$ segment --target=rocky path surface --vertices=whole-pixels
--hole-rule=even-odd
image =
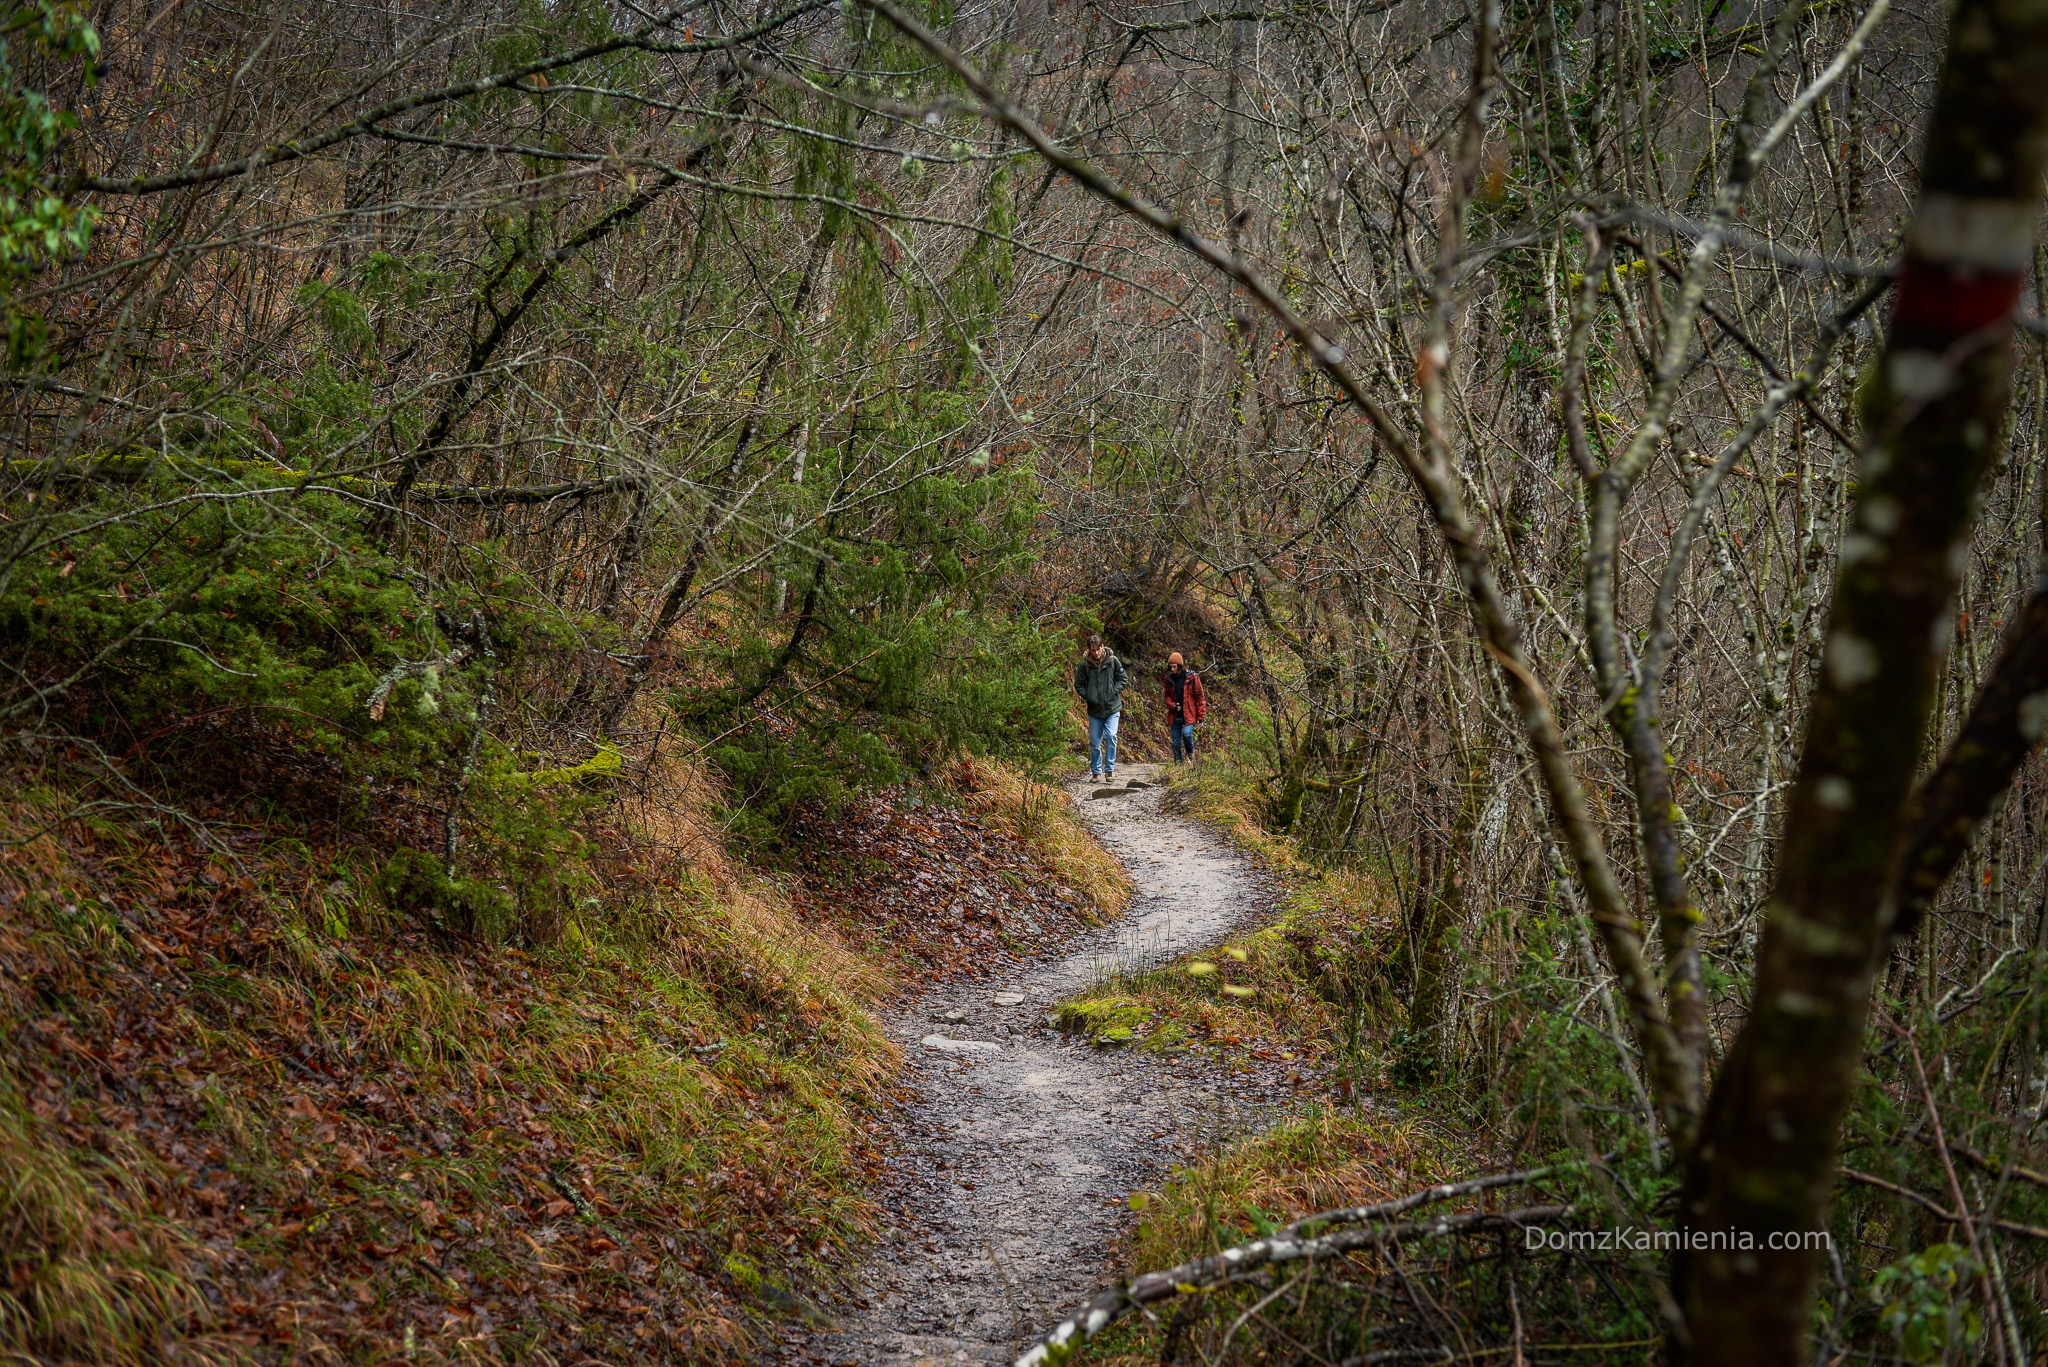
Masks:
[[[888,1198],[892,1227],[852,1297],[831,1310],[839,1326],[799,1345],[800,1356],[842,1367],[899,1367],[1008,1360],[1024,1342],[1108,1282],[1112,1242],[1128,1218],[1127,1193],[1155,1178],[1191,1140],[1213,1136],[1245,1099],[1148,1056],[1093,1049],[1050,1027],[1049,1013],[1058,1001],[1121,967],[1146,966],[1216,942],[1235,928],[1268,917],[1282,889],[1214,835],[1161,809],[1159,787],[1096,799],[1097,784],[1074,786],[1083,817],[1136,880],[1137,895],[1123,920],[1074,940],[1064,955],[974,982],[940,986],[888,1018],[918,1098],[902,1123],[903,1149]],[[1118,778],[1152,782],[1154,767],[1133,765]]]

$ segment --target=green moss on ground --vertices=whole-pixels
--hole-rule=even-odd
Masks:
[[[1178,1028],[1169,1021],[1162,1026],[1144,1003],[1127,996],[1111,995],[1074,999],[1059,1005],[1055,1015],[1060,1029],[1081,1035],[1098,1048],[1114,1048],[1139,1043],[1156,1052],[1182,1047],[1184,1038]]]
[[[1189,1052],[1221,1061],[1244,1057],[1336,1068],[1342,1092],[1373,1084],[1385,1069],[1378,1043],[1391,1005],[1377,988],[1385,952],[1350,885],[1311,884],[1294,889],[1278,922],[1149,970],[1119,972],[1101,985],[1066,1000],[1055,1011],[1059,1026],[1100,1047],[1134,1046],[1157,1052]]]

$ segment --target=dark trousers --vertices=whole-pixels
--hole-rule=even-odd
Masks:
[[[1194,759],[1194,724],[1175,719],[1169,723],[1173,757],[1176,762]]]

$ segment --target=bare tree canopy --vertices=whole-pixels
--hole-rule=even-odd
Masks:
[[[1698,1364],[2041,1359],[2048,975],[2047,287],[2040,233],[2048,141],[2048,8],[2038,0],[1792,0],[1784,4],[1386,0],[1241,8],[1175,3],[707,3],[40,4],[6,20],[5,451],[0,453],[0,746],[28,765],[60,745],[127,802],[208,726],[290,735],[360,792],[397,782],[434,810],[433,876],[458,882],[519,841],[491,824],[534,776],[683,745],[721,776],[744,839],[789,840],[795,813],[975,754],[1043,767],[1064,748],[1070,639],[1097,629],[1135,662],[1200,648],[1256,771],[1264,827],[1385,890],[1331,996],[1380,1029],[1389,1078],[1450,1109],[1538,1191],[1447,1215],[1458,1248],[1588,1216],[1590,1198],[1676,1242],[1598,1274],[1621,1306],[1601,1329],[1568,1270],[1540,1284],[1504,1252],[1468,1285],[1455,1252],[1425,1274],[1524,1362],[1525,1321]],[[1398,1248],[1439,1238],[1402,1208],[1256,1244],[1260,1295],[1298,1263],[1350,1288],[1262,1339],[1225,1314],[1212,1360],[1393,1361],[1336,1351],[1336,1324],[1434,1325]],[[1026,1356],[1059,1355],[1143,1305],[1252,1283],[1222,1251],[1098,1301]],[[572,896],[539,874],[503,893],[495,934],[548,942]],[[1387,1330],[1404,1353],[1453,1342],[1441,1327]]]

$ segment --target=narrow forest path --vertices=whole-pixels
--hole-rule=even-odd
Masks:
[[[1231,930],[1269,915],[1281,889],[1220,837],[1163,810],[1158,786],[1096,800],[1097,784],[1074,784],[1083,819],[1134,878],[1138,892],[1123,920],[1074,940],[1063,955],[979,981],[941,985],[886,1017],[917,1097],[902,1122],[900,1159],[888,1194],[891,1228],[853,1297],[833,1310],[840,1329],[809,1338],[798,1351],[819,1362],[875,1367],[1006,1361],[1020,1344],[1108,1282],[1112,1243],[1128,1218],[1127,1193],[1157,1176],[1188,1142],[1231,1124],[1243,1103],[1265,1101],[1144,1054],[1095,1050],[1049,1027],[1054,1005],[1117,967],[1155,963],[1220,940]],[[1118,780],[1155,781],[1157,766],[1130,765]]]

